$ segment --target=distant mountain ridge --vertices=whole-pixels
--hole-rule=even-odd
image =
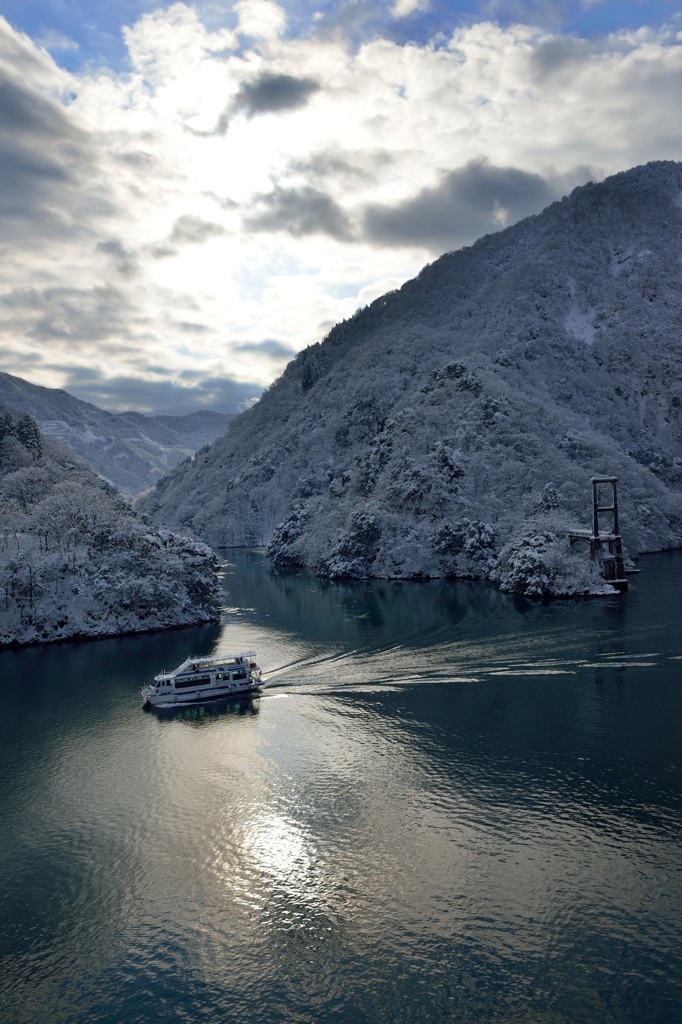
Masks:
[[[38,424],[43,434],[55,438],[79,455],[98,473],[128,495],[135,495],[148,488],[171,468],[225,431],[235,414],[204,410],[181,416],[160,415],[145,416],[137,412],[111,413],[76,398],[63,390],[43,387],[6,373],[0,373],[0,399],[17,414],[28,413]]]
[[[682,164],[662,160],[582,187],[545,211],[426,266],[417,277],[332,329],[326,339],[300,353],[256,405],[240,416],[207,451],[161,478],[139,506],[168,524],[191,530],[214,547],[269,543],[271,556],[281,564],[306,565],[327,576],[407,578],[470,576],[497,579],[503,587],[531,593],[573,593],[592,588],[584,573],[585,555],[567,547],[569,528],[589,525],[590,476],[601,473],[619,477],[622,533],[631,553],[682,545]]]

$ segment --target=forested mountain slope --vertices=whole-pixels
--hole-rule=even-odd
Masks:
[[[182,416],[145,416],[136,412],[114,414],[78,399],[63,390],[42,387],[5,373],[0,373],[0,397],[17,417],[27,413],[35,420],[44,435],[53,437],[79,455],[98,473],[128,495],[135,495],[148,488],[170,468],[225,431],[234,414],[205,410]]]
[[[619,477],[622,534],[631,553],[682,545],[682,163],[656,162],[580,188],[539,214],[436,261],[396,292],[381,297],[296,358],[264,396],[205,451],[171,471],[140,504],[164,522],[193,532],[215,547],[267,543],[278,562],[311,566],[324,575],[409,578],[445,575],[493,577],[509,589],[562,593],[591,588],[582,574],[585,553],[568,555],[566,529],[589,524],[590,476],[602,473]]]
[[[216,572],[216,557],[204,543],[144,525],[112,486],[100,479],[75,455],[50,438],[44,438],[28,414],[17,421],[0,402],[0,645],[48,641],[78,636],[114,635],[209,621],[217,617],[222,591]]]

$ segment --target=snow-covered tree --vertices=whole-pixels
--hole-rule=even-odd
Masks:
[[[0,415],[0,645],[41,641],[77,636],[107,635],[202,622],[215,619],[222,594],[212,550],[202,543],[143,523],[113,487],[94,474],[82,461],[47,437],[43,440],[34,421],[25,415],[17,424],[9,414]]]
[[[682,164],[659,161],[580,188],[542,213],[435,261],[399,290],[385,295],[332,329],[324,341],[299,354],[258,403],[237,419],[200,460],[178,466],[138,505],[160,520],[188,530],[217,547],[269,539],[271,556],[280,562],[310,566],[322,574],[403,578],[473,576],[498,579],[505,588],[558,593],[576,592],[581,552],[564,550],[567,530],[590,525],[590,476],[604,474],[619,477],[622,534],[630,553],[682,546],[682,263],[678,255],[682,221]],[[547,584],[530,582],[537,559],[547,563]],[[359,522],[374,522],[376,538],[364,545]]]

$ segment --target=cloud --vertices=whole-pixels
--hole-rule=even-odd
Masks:
[[[186,75],[188,69],[202,63],[207,54],[218,59],[239,45],[235,34],[224,27],[211,32],[202,24],[195,6],[176,1],[167,6],[160,6],[139,18],[135,24],[126,26],[122,30],[130,61],[136,72],[144,76],[146,86],[160,87],[179,75]]]
[[[236,346],[236,351],[249,352],[256,354],[263,354],[271,359],[279,361],[291,359],[295,354],[296,350],[292,347],[276,340],[269,339],[261,342],[253,342],[243,343]]]
[[[408,16],[416,11],[423,11],[429,9],[429,4],[428,0],[397,0],[392,9],[393,16],[400,19]]]
[[[96,150],[92,139],[58,103],[19,83],[3,69],[0,73],[0,216],[3,238],[28,239],[47,234],[53,237],[66,235],[95,212],[91,187],[92,177],[95,173]],[[99,195],[100,212],[113,206],[107,196]]]
[[[555,36],[540,41],[533,51],[530,60],[530,69],[540,83],[551,77],[558,77],[579,66],[590,54],[595,52],[595,46],[590,42],[580,38]]]
[[[181,332],[192,333],[203,333],[211,329],[207,325],[190,321],[179,321],[175,324]]]
[[[95,370],[80,366],[67,375],[62,387],[76,397],[115,412],[135,410],[151,414],[187,414],[200,409],[212,409],[223,412],[241,412],[261,396],[264,387],[255,383],[243,383],[228,377],[201,377],[183,385],[179,380],[159,380],[120,375],[109,377]]]
[[[337,41],[345,44],[351,39],[356,43],[363,38],[381,38],[386,29],[386,9],[374,0],[349,0],[351,1],[333,6],[326,12],[319,12],[316,28],[316,33],[319,39]],[[401,17],[392,11],[394,17]]]
[[[112,154],[114,159],[134,166],[141,169],[148,169],[154,162],[154,157],[149,153],[142,150],[131,150],[126,152],[121,152]]]
[[[225,235],[227,230],[221,225],[211,221],[207,221],[196,215],[185,214],[176,219],[167,240],[149,245],[147,249],[155,259],[166,259],[178,255],[178,249],[188,245],[202,245],[211,239]]]
[[[497,230],[543,208],[556,197],[556,191],[547,180],[540,175],[510,167],[495,166],[483,158],[471,161],[462,168],[444,173],[436,186],[423,188],[411,198],[395,204],[370,204],[365,208],[363,222],[364,236],[375,245],[406,246],[421,245],[437,251],[469,241],[487,232]]]
[[[27,82],[40,89],[49,90],[58,94],[62,92],[69,80],[69,76],[55,64],[51,57],[38,47],[24,34],[13,29],[4,17],[0,16],[0,50],[6,73],[14,74],[18,81]]]
[[[38,45],[49,51],[77,51],[80,47],[75,40],[56,30],[50,30],[42,34],[37,41]]]
[[[97,243],[96,249],[101,252],[112,257],[115,266],[119,273],[126,277],[132,276],[138,272],[139,266],[135,255],[127,250],[119,239],[111,239],[104,242]]]
[[[195,215],[186,214],[179,217],[175,222],[170,235],[170,242],[177,245],[198,244],[203,244],[211,238],[218,237],[227,233],[222,225],[207,221]]]
[[[212,135],[223,136],[228,130],[231,120],[236,114],[244,113],[248,119],[270,113],[279,113],[302,108],[307,104],[311,96],[322,88],[315,79],[308,77],[298,78],[288,74],[270,72],[266,71],[247,81],[241,83],[241,88],[235,97],[221,113],[213,130],[208,132],[190,128],[191,133],[200,137],[207,137]]]
[[[93,388],[93,401],[149,402],[165,379],[185,402],[192,385],[227,402],[221,381],[267,384],[283,361],[382,290],[416,275],[426,259],[524,217],[579,184],[651,159],[682,159],[682,42],[672,30],[623,32],[586,41],[525,24],[470,23],[432,45],[399,41],[407,32],[390,12],[394,3],[344,2],[303,31],[270,0],[243,0],[234,11],[238,29],[210,28],[195,6],[176,2],[144,15],[124,31],[129,63],[124,74],[89,65],[72,74],[58,67],[48,53],[0,19],[0,361],[2,368],[52,387],[72,381]],[[424,24],[444,27],[443,9],[434,4]]]
[[[295,159],[291,161],[288,171],[318,182],[333,180],[342,182],[365,181],[375,181],[379,171],[386,168],[394,162],[394,156],[387,149],[361,150],[357,151],[343,150],[335,147],[311,153],[306,159]]]
[[[27,37],[13,31],[4,19],[0,17],[0,239],[23,248],[43,247],[49,239],[58,240],[85,234],[94,218],[111,216],[117,208],[112,193],[102,186],[99,173],[99,154],[97,141],[87,127],[64,106],[64,95],[69,85],[69,76],[55,65],[49,54],[36,48]]]
[[[286,20],[285,14],[281,7],[269,0],[239,0],[232,9],[239,15],[238,32],[256,39],[269,40],[278,38],[284,28]]]
[[[318,82],[309,77],[297,78],[291,75],[264,72],[251,81],[243,84],[236,101],[250,117],[260,114],[296,109],[305,106],[312,95],[321,88]]]
[[[296,238],[314,234],[324,234],[341,241],[350,241],[353,236],[350,221],[346,213],[332,197],[312,187],[286,188],[275,186],[272,192],[258,196],[255,201],[257,212],[246,217],[245,224],[249,230],[260,232],[285,232]]]
[[[69,348],[90,347],[93,343],[115,338],[130,338],[130,319],[132,311],[127,295],[122,289],[109,285],[86,289],[63,286],[39,290],[31,287],[18,288],[0,297],[0,304],[12,315],[0,323],[0,328],[5,334],[20,331],[24,336],[40,341],[68,341]]]
[[[560,195],[564,179],[557,175],[545,176],[510,167],[495,166],[484,158],[477,158],[458,169],[441,173],[438,183],[422,189],[412,197],[392,204],[370,203],[349,214],[330,195],[310,186],[292,187],[275,186],[272,192],[257,196],[253,201],[256,211],[245,218],[246,227],[254,231],[285,232],[294,237],[323,234],[342,242],[355,243],[362,240],[378,246],[424,248],[437,251],[468,243],[483,234],[500,229],[542,209]],[[290,169],[318,177],[366,177],[363,168],[355,169],[346,159],[330,154],[316,154],[307,162],[293,162]],[[588,169],[581,169],[581,181],[590,176]],[[354,228],[355,219],[361,225]]]

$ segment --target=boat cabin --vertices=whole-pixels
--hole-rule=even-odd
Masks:
[[[237,655],[232,655],[205,657],[189,657],[177,668],[170,672],[164,671],[154,678],[155,687],[163,690],[189,688],[196,689],[218,683],[223,686],[233,682],[238,683],[248,679],[251,670],[256,669],[255,652],[250,651]]]

